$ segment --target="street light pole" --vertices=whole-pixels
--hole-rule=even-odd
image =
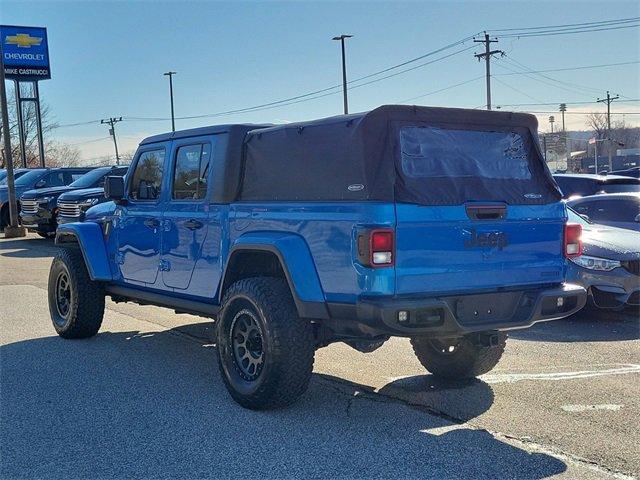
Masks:
[[[169,76],[170,95],[171,113],[172,131],[175,132],[175,126],[174,105],[173,93],[172,80],[172,76],[176,74],[178,72],[170,71],[163,74],[165,76]]]
[[[342,34],[342,35],[334,37],[331,39],[341,42],[342,64],[343,90],[344,114],[348,114],[348,108],[347,85],[346,63],[345,52],[345,39],[353,37],[352,35],[348,35]]]

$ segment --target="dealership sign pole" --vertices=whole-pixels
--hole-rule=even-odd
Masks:
[[[32,27],[0,25],[0,40],[2,44],[2,60],[4,68],[5,78],[15,80],[15,85],[17,108],[17,117],[19,125],[20,148],[23,166],[27,166],[23,112],[22,105],[27,102],[35,102],[40,164],[41,168],[45,166],[44,146],[38,81],[51,78],[47,34],[46,28],[40,27]],[[29,97],[22,97],[21,82],[33,82],[33,95]]]
[[[23,237],[26,233],[24,228],[18,225],[18,217],[15,190],[13,164],[10,134],[8,110],[8,104],[6,92],[5,77],[5,70],[2,52],[3,54],[2,42],[0,42],[0,103],[2,123],[2,133],[4,146],[5,166],[7,170],[8,199],[9,203],[9,223],[4,226],[4,232],[5,238]]]

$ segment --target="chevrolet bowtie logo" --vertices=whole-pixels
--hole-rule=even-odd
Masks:
[[[13,45],[23,48],[29,48],[32,46],[39,46],[42,41],[42,37],[32,37],[28,34],[19,33],[11,36],[6,36],[6,44]]]

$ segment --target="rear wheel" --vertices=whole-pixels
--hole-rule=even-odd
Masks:
[[[225,385],[235,401],[245,408],[261,410],[285,406],[294,402],[306,391],[312,373],[315,345],[311,323],[298,317],[294,302],[286,282],[277,278],[247,278],[234,283],[225,293],[222,310],[218,318],[217,335],[219,366]]]
[[[54,258],[50,271],[48,286],[48,296],[50,313],[55,330],[63,338],[74,339],[91,337],[97,334],[102,322],[105,305],[105,299],[104,288],[100,283],[92,281],[89,276],[82,254],[79,249],[71,248],[63,248]]]
[[[421,364],[433,375],[449,379],[469,379],[487,373],[497,365],[504,351],[507,335],[502,332],[498,332],[496,341],[490,345],[483,345],[473,341],[469,336],[456,339],[437,339],[426,337],[416,337],[411,339],[411,344],[416,355]]]

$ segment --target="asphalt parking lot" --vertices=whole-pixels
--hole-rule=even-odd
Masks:
[[[0,240],[0,474],[1,478],[248,477],[273,478],[309,477],[338,478],[628,478],[640,475],[640,452],[638,430],[640,423],[640,334],[637,311],[616,315],[583,314],[511,334],[504,358],[495,370],[472,383],[444,383],[435,381],[417,362],[406,339],[394,339],[367,356],[338,343],[317,352],[312,385],[302,400],[290,409],[266,412],[245,411],[230,399],[218,375],[210,321],[157,308],[109,302],[101,333],[90,340],[66,341],[57,337],[50,323],[46,298],[46,283],[51,257],[58,247],[31,234],[27,239]]]

